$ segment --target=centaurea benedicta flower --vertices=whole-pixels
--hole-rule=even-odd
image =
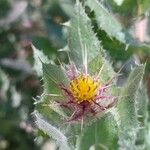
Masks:
[[[73,62],[65,68],[63,69],[66,73],[68,77],[69,81],[68,87],[63,84],[60,84],[60,87],[64,95],[65,99],[66,100],[62,102],[58,102],[61,107],[68,108],[72,113],[70,117],[69,116],[68,121],[80,121],[84,118],[85,118],[89,115],[95,116],[100,113],[105,112],[109,109],[113,107],[116,103],[117,98],[115,96],[109,95],[108,89],[111,87],[114,77],[107,82],[108,83],[102,84],[102,83],[100,79],[101,72],[103,68],[104,67],[101,67],[99,73],[95,75],[90,75],[92,74],[88,73],[88,68],[84,66],[82,67],[85,69],[80,69],[85,71],[79,71],[74,63]],[[105,105],[100,102],[105,101],[106,101],[107,105]]]

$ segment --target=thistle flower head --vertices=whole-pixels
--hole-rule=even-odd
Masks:
[[[75,99],[75,100],[79,105],[82,102],[90,102],[94,101],[94,100],[98,94],[98,91],[100,87],[100,82],[89,75],[83,74],[81,74],[70,82],[70,86],[69,88],[72,94]]]
[[[69,116],[68,121],[79,121],[85,117],[91,114],[94,116],[95,116],[101,112],[103,112],[114,106],[114,105],[116,101],[116,97],[109,94],[108,90],[111,85],[111,80],[104,84],[103,85],[100,79],[100,74],[92,75],[86,71],[80,71],[76,68],[75,64],[71,63],[64,71],[65,71],[69,79],[69,83],[68,86],[67,86],[63,84],[62,83],[60,87],[63,92],[65,97],[65,101],[61,102],[59,101],[60,106],[63,107],[68,108],[72,113],[70,117]],[[100,102],[105,101],[108,103],[105,105]],[[109,100],[110,102],[109,104],[108,102]]]

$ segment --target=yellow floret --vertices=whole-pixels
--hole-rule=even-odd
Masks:
[[[86,101],[90,102],[94,100],[98,93],[98,88],[99,90],[100,85],[99,81],[95,80],[94,79],[94,78],[88,75],[79,75],[78,77],[70,82],[70,90],[78,103],[80,103],[84,101]]]

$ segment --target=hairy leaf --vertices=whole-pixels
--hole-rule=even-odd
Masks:
[[[34,47],[36,46],[32,45],[33,53],[34,60],[34,64],[33,68],[36,72],[38,76],[42,76],[43,75],[42,66],[42,61],[41,63],[40,59],[45,63],[49,63],[50,61],[46,55],[41,51]]]
[[[50,93],[53,94],[60,93],[60,86],[61,84],[66,85],[68,85],[68,79],[62,67],[57,65],[49,64],[42,63],[44,64],[42,64],[43,66],[43,75],[44,81],[45,91]]]
[[[103,55],[99,54],[100,55],[97,55],[94,59],[89,62],[88,67],[89,70],[88,70],[90,73],[94,75],[95,74],[97,74],[101,71],[100,75],[100,79],[105,83],[114,76],[114,71],[109,61],[105,58],[107,56]]]
[[[141,66],[137,66],[130,74],[125,86],[120,93],[121,97],[119,100],[117,107],[119,116],[120,118],[120,125],[119,140],[118,142],[121,150],[123,148],[129,149],[133,149],[135,148],[135,144],[136,136],[139,126],[137,110],[138,109],[136,106],[136,94],[140,86],[143,77],[145,66],[143,65],[139,65]]]
[[[90,149],[91,146],[92,148],[92,144],[95,148],[95,150],[104,149],[104,148],[107,149],[115,150],[117,147],[117,126],[115,121],[113,117],[109,112],[107,115],[106,115],[102,118],[96,122],[94,123],[83,131],[83,134],[80,139],[79,150],[85,150]]]
[[[56,140],[56,141],[59,146],[60,150],[70,150],[70,148],[68,144],[66,136],[58,129],[47,122],[42,116],[43,115],[41,115],[36,111],[34,114],[36,118],[36,123],[39,129],[40,129],[45,132],[45,133],[51,137],[55,140]]]
[[[136,105],[138,109],[137,111],[138,115],[138,119],[140,124],[140,128],[141,128],[138,132],[136,142],[137,144],[138,142],[137,146],[147,147],[147,145],[146,140],[147,142],[146,136],[148,132],[147,127],[148,129],[148,97],[146,91],[146,89],[142,84],[138,91],[136,95],[136,100],[137,104]]]
[[[70,50],[70,56],[77,66],[78,67],[82,66],[83,64],[85,65],[95,57],[98,55],[99,51],[101,48],[100,44],[93,31],[92,32],[92,27],[91,22],[87,15],[86,14],[84,9],[79,1],[77,1],[76,6],[76,12],[74,16],[71,20],[69,29],[69,33],[68,46]]]
[[[92,0],[94,1],[88,0],[86,2],[87,7],[88,5],[90,9],[91,8],[95,13],[96,21],[97,21],[99,28],[105,31],[110,37],[114,37],[118,40],[124,43],[131,44],[137,44],[133,39],[129,33],[125,32],[125,30],[119,21],[105,8],[104,7],[98,0]]]

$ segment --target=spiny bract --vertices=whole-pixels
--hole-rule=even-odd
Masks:
[[[63,85],[65,84],[60,84],[60,87],[65,97],[65,101],[61,102],[60,101],[58,102],[61,107],[64,107],[69,109],[70,111],[71,109],[72,114],[68,119],[68,121],[80,121],[85,117],[90,114],[93,114],[93,116],[96,116],[98,113],[103,112],[110,108],[114,106],[116,102],[117,97],[108,94],[108,88],[111,87],[112,82],[113,78],[109,81],[103,85],[102,84],[99,77],[100,75],[99,73],[93,76],[90,75],[87,71],[87,69],[82,69],[86,71],[82,71],[82,72],[77,69],[74,63],[71,63],[68,67],[64,69],[69,79],[69,85],[67,86]],[[105,101],[107,102],[107,105],[105,105],[100,102]],[[108,102],[109,99],[109,104]]]

